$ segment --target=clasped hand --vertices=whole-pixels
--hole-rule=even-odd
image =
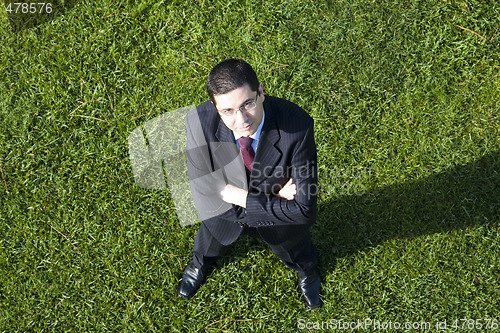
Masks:
[[[238,187],[228,184],[227,184],[221,192],[221,196],[224,201],[228,203],[237,205],[246,208],[246,202],[248,191]],[[292,183],[292,177],[289,180],[278,193],[279,197],[289,200],[293,200],[296,193],[296,185]]]

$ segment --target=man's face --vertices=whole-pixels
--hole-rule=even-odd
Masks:
[[[262,83],[261,83],[257,92],[251,90],[248,84],[233,90],[225,94],[214,95],[215,105],[220,115],[222,120],[227,127],[241,136],[250,136],[256,132],[263,118],[263,102],[265,98],[263,92]],[[247,103],[255,101],[256,105],[255,109],[244,111],[238,110]],[[232,115],[229,116],[224,114],[226,110],[232,110]]]

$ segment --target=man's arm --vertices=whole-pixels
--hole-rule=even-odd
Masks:
[[[246,208],[246,203],[248,191],[237,187],[230,184],[227,184],[224,188],[221,193],[222,199],[227,202],[233,204]],[[296,193],[296,186],[293,182],[292,177],[289,180],[278,193],[279,197],[289,200],[293,200]]]
[[[193,200],[202,220],[205,220],[221,214],[232,208],[232,205],[222,200],[220,193],[226,183],[221,169],[214,170],[208,145],[206,141],[196,109],[187,115],[185,120],[187,140],[186,149],[186,156],[189,180]]]
[[[291,178],[296,187],[296,192],[291,200],[278,196],[270,194],[249,192],[246,197],[246,215],[243,221],[250,226],[260,226],[263,221],[267,222],[266,225],[279,225],[310,224],[314,223],[316,216],[316,208],[318,187],[317,182],[317,159],[316,148],[314,140],[313,121],[301,137],[303,138],[292,153],[292,165]]]

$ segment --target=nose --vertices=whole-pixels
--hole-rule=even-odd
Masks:
[[[235,117],[238,122],[242,124],[246,122],[248,118],[246,114],[247,113],[240,110],[236,110],[236,114]]]

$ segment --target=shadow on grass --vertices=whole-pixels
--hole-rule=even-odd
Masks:
[[[24,30],[33,28],[50,21],[63,14],[73,7],[74,7],[78,0],[55,0],[37,1],[29,2],[17,0],[4,0],[3,2],[4,8],[7,12],[8,19],[10,24],[11,31],[17,33]]]
[[[324,273],[332,271],[335,266],[335,259],[344,256],[376,246],[382,242],[392,239],[410,238],[435,233],[444,233],[473,226],[498,223],[500,219],[500,152],[495,152],[468,164],[453,167],[444,172],[408,183],[397,184],[368,192],[361,195],[342,196],[334,200],[320,203],[318,220],[313,228],[313,240],[319,253],[320,261]]]

